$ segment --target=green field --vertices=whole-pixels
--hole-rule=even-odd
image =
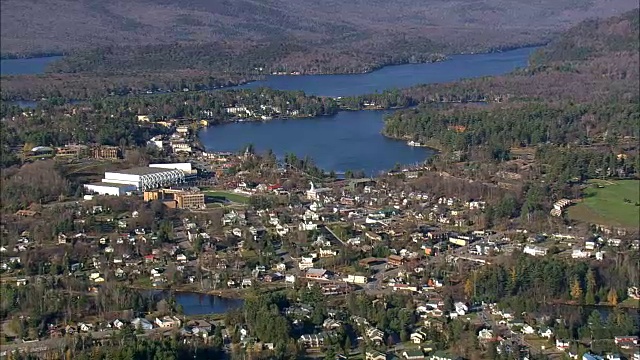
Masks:
[[[205,196],[209,196],[228,200],[229,201],[237,203],[246,204],[249,202],[249,197],[244,195],[231,192],[221,191],[204,191]]]
[[[638,229],[640,218],[640,206],[636,206],[636,203],[640,203],[640,180],[601,181],[597,180],[593,180],[589,182],[589,187],[584,190],[582,202],[568,209],[568,214],[570,218],[580,221],[597,224],[634,229]],[[631,202],[625,202],[626,199]]]

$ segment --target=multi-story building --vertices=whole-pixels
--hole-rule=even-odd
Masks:
[[[99,146],[92,149],[92,154],[93,158],[100,159],[118,159],[120,155],[120,150],[119,148],[115,146],[111,146],[103,145],[104,146]]]

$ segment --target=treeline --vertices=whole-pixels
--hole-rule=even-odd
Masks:
[[[227,90],[222,90],[210,92],[189,92],[143,96],[97,98],[91,101],[92,105],[96,112],[115,113],[124,113],[130,111],[140,114],[149,114],[156,119],[167,118],[193,118],[222,120],[235,116],[226,112],[225,108],[232,107],[246,107],[248,110],[275,114],[277,108],[285,117],[287,112],[297,111],[300,116],[318,116],[335,114],[339,109],[334,99],[307,95],[301,91],[282,91],[265,88],[251,90],[247,89]]]
[[[107,74],[97,73],[63,73],[35,75],[1,76],[2,86],[0,90],[0,98],[6,101],[11,100],[31,100],[45,98],[87,99],[96,97],[119,96],[142,94],[149,92],[182,92],[185,88],[191,91],[207,90],[241,84],[257,79],[256,75],[245,75],[237,73],[218,73],[207,70],[182,69],[182,70],[156,72],[152,71],[136,71]]]
[[[564,301],[590,305],[601,303],[617,304],[626,298],[626,290],[638,277],[638,254],[627,252],[618,254],[619,260],[606,260],[590,267],[588,263],[567,261],[552,257],[537,258],[527,255],[521,254],[512,262],[492,265],[479,271],[470,278],[471,286],[467,288],[469,296],[478,301],[496,302],[505,301],[518,312],[527,311],[536,311],[544,302]],[[550,252],[558,251],[551,247]]]
[[[244,305],[241,310],[233,310],[227,313],[225,319],[225,326],[230,330],[232,337],[232,342],[236,343],[239,342],[240,332],[241,328],[245,325],[251,337],[255,337],[262,342],[270,342],[274,344],[273,358],[284,359],[296,359],[299,354],[299,349],[292,335],[292,328],[288,319],[282,314],[282,310],[290,303],[283,293],[268,293],[258,290],[253,290],[253,293],[246,297]]]
[[[61,60],[51,64],[48,70],[52,72],[72,73],[85,72],[120,73],[124,71],[170,71],[186,69],[197,69],[223,73],[268,74],[273,72],[328,73],[356,73],[368,71],[387,65],[394,64],[426,62],[442,60],[444,47],[426,39],[422,39],[418,42],[406,36],[402,39],[362,40],[346,44],[303,42],[293,39],[284,39],[280,41],[260,42],[243,41],[239,42],[222,41],[209,43],[180,43],[137,46],[119,46],[105,47],[72,53]]]
[[[555,61],[564,61],[583,60],[617,52],[638,52],[640,45],[640,40],[637,36],[640,32],[640,20],[638,8],[618,16],[604,19],[589,19],[569,29],[547,46],[536,53],[531,58],[533,65],[549,63]]]
[[[134,46],[113,46],[75,52],[49,65],[46,75],[3,76],[2,98],[6,100],[49,98],[58,96],[76,99],[84,99],[94,96],[123,95],[162,91],[202,90],[234,85],[257,79],[261,76],[274,73],[327,74],[369,72],[387,65],[430,62],[443,60],[445,47],[423,38],[405,37],[400,38],[382,37],[338,44],[331,42],[318,43],[302,42],[292,39],[266,42],[238,41],[234,42],[222,41],[210,43],[181,43]]]
[[[144,145],[147,139],[166,130],[150,127],[140,127],[134,118],[134,114],[130,112],[114,113],[107,114],[79,108],[74,111],[69,108],[55,109],[51,107],[48,111],[41,107],[36,109],[29,116],[17,116],[5,119],[1,124],[3,145],[7,147],[21,147],[25,144],[45,146],[59,146],[72,143],[123,146]]]
[[[505,151],[512,147],[525,147],[543,143],[564,144],[581,144],[586,145],[606,132],[607,136],[616,138],[637,136],[640,131],[638,105],[634,102],[619,102],[612,101],[584,105],[568,103],[562,104],[538,103],[526,103],[508,106],[498,105],[485,107],[481,106],[459,106],[440,108],[425,106],[415,109],[399,111],[386,118],[383,133],[388,136],[398,138],[407,138],[424,142],[437,141],[442,147],[452,150],[468,150],[473,147],[486,145],[493,149],[496,160],[505,160]]]

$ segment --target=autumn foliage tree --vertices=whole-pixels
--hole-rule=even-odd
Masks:
[[[570,294],[573,300],[580,302],[582,302],[583,298],[583,291],[582,286],[579,279],[576,276],[571,283]]]

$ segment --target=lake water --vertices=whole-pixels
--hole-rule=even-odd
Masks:
[[[275,120],[265,123],[250,122],[226,124],[206,129],[200,133],[200,140],[208,151],[238,151],[251,142],[260,152],[271,148],[280,158],[287,153],[294,153],[299,157],[310,156],[323,169],[328,171],[363,170],[369,175],[375,175],[392,168],[397,164],[408,165],[424,161],[434,153],[431,149],[410,147],[405,142],[388,139],[381,135],[385,111],[361,111],[357,112],[341,112],[334,116],[311,119]],[[308,94],[328,96],[353,96],[422,84],[456,81],[461,79],[504,74],[527,65],[529,55],[537,48],[523,48],[499,53],[451,56],[446,62],[390,66],[367,74],[337,75],[268,76],[265,80],[239,86],[244,88],[269,87],[282,90],[301,90]]]
[[[199,138],[208,151],[240,151],[246,144],[253,144],[257,151],[273,150],[279,158],[288,153],[293,153],[299,157],[310,156],[319,167],[328,171],[364,170],[368,175],[378,175],[379,172],[393,168],[396,163],[405,164],[412,164],[424,161],[434,153],[431,149],[406,146],[406,142],[389,139],[381,135],[384,115],[391,111],[362,111],[348,112],[344,111],[332,116],[307,119],[277,119],[265,123],[259,122],[230,123],[202,129]]]
[[[242,85],[237,88],[249,88],[266,87],[282,90],[303,90],[306,94],[337,97],[342,96],[355,96],[373,93],[395,88],[404,88],[420,84],[448,82],[462,79],[503,74],[527,65],[529,55],[538,48],[530,47],[496,53],[465,55],[455,55],[443,62],[389,66],[366,74],[344,75],[313,75],[291,76],[268,76],[263,80]]]
[[[238,308],[242,306],[244,302],[242,299],[234,299],[221,297],[216,295],[212,295],[192,292],[175,292],[174,296],[177,303],[182,306],[183,312],[186,315],[195,315],[218,314],[225,313],[230,310]],[[170,295],[169,291],[163,290],[147,290],[142,293],[151,297],[156,301],[165,298],[165,299]]]
[[[218,314],[225,313],[230,310],[238,308],[242,306],[244,302],[240,299],[233,299],[212,295],[196,293],[176,293],[175,296],[177,303],[181,305],[185,315],[195,315]]]
[[[43,57],[24,59],[6,59],[0,60],[0,75],[13,75],[36,74],[44,73],[44,71],[47,65],[52,62],[63,58],[60,56],[52,56],[48,57]]]

